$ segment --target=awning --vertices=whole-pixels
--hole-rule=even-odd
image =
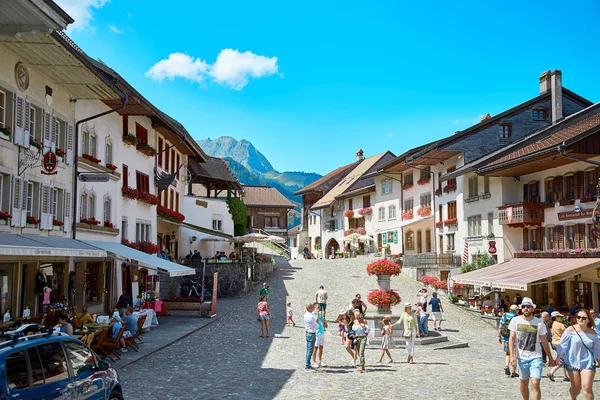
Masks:
[[[10,256],[67,257],[96,258],[104,258],[108,256],[105,251],[89,245],[80,241],[69,238],[63,238],[44,236],[13,234],[0,234],[0,256]]]
[[[580,273],[583,268],[589,269],[600,267],[600,258],[516,258],[507,262],[491,266],[454,277],[453,280],[458,283],[484,286],[486,287],[503,289],[524,290],[528,290],[528,284],[538,281],[547,279],[554,276],[571,273]],[[562,280],[566,277],[564,277],[555,280]]]
[[[168,273],[170,277],[179,276],[192,275],[196,273],[195,269],[186,267],[182,265],[142,252],[116,242],[109,242],[84,240],[82,241],[92,246],[105,250],[106,252],[114,254],[117,258],[134,260],[144,267]]]

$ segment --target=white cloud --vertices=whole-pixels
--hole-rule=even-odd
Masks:
[[[202,82],[210,67],[207,63],[198,58],[196,59],[186,54],[180,53],[173,53],[169,55],[168,59],[163,59],[150,68],[146,73],[147,76],[158,81],[162,81],[166,78],[172,80],[177,77],[182,77],[192,81]]]
[[[116,25],[108,24],[107,26],[111,32],[112,32],[116,34],[122,34],[124,33],[123,30],[119,29]]]
[[[99,9],[103,7],[109,0],[55,0],[58,5],[74,19],[74,23],[68,26],[68,32],[79,30],[84,31],[88,30],[91,31],[95,31],[95,28],[91,24],[93,17],[92,13],[94,8]]]
[[[390,137],[394,136],[394,133],[386,133],[385,136]]]
[[[214,64],[210,65],[203,61],[181,53],[170,54],[168,58],[160,61],[153,66],[146,72],[146,76],[161,81],[165,78],[173,79],[178,76],[193,81],[201,82],[207,77],[217,83],[240,91],[247,85],[250,78],[258,78],[277,74],[281,75],[278,70],[277,57],[268,57],[255,54],[249,51],[241,53],[237,50],[229,49],[223,49],[219,54]]]

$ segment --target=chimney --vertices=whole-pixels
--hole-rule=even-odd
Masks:
[[[356,160],[359,161],[363,160],[364,158],[364,153],[362,149],[359,149],[356,153]]]
[[[552,104],[552,124],[563,119],[562,94],[562,72],[559,70],[554,70],[551,74],[551,88],[552,94],[551,98]]]
[[[552,71],[548,70],[541,74],[539,79],[540,89],[540,95],[545,93],[550,90],[551,86],[550,82],[551,78],[551,72]]]

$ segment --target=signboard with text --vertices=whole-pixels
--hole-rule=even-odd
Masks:
[[[587,209],[578,211],[563,212],[557,213],[557,214],[559,221],[571,220],[576,219],[586,218],[590,218],[592,217],[593,209]]]

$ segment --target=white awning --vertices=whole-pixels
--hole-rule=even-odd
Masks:
[[[124,259],[134,260],[144,267],[168,273],[170,277],[179,276],[193,275],[196,273],[195,269],[191,268],[139,251],[127,246],[114,242],[93,241],[89,240],[81,240],[84,242],[92,246],[105,250],[106,252],[114,254],[117,258]]]
[[[105,251],[98,248],[74,239],[44,236],[13,234],[0,234],[0,256],[14,256],[19,257],[26,256],[49,257],[68,257],[91,258],[104,258],[108,256]]]

